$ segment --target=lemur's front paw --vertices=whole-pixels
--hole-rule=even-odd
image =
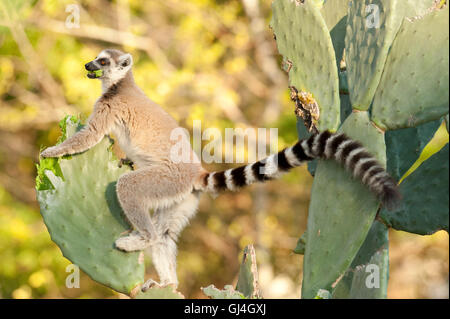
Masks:
[[[46,149],[42,152],[41,152],[40,156],[45,158],[50,157],[57,157],[61,156],[60,152],[58,150],[57,146],[53,146]]]
[[[115,246],[119,249],[128,252],[138,251],[142,251],[143,250],[151,245],[151,240],[142,236],[139,232],[135,231],[132,232],[132,233],[126,236],[120,238],[115,241]]]

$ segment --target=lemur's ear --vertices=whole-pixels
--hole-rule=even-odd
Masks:
[[[133,61],[132,56],[128,53],[121,56],[120,55],[119,61],[119,65],[122,67],[127,67],[131,65],[132,65]]]

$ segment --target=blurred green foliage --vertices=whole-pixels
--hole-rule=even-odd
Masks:
[[[39,211],[34,187],[39,150],[56,143],[60,134],[58,123],[66,114],[79,115],[86,119],[101,91],[100,82],[88,80],[83,66],[105,48],[114,47],[130,52],[134,58],[134,73],[136,81],[151,99],[160,104],[183,126],[192,131],[193,120],[202,120],[202,128],[216,127],[223,133],[225,128],[278,127],[278,149],[282,148],[296,141],[294,108],[289,99],[286,74],[281,70],[281,60],[268,25],[271,17],[271,1],[171,0],[140,1],[136,0],[80,0],[0,0],[0,298],[116,298],[121,296],[82,274],[80,288],[65,288],[66,268],[70,263],[51,240]],[[204,195],[197,216],[183,233],[179,241],[178,270],[181,292],[189,298],[205,298],[200,289],[213,283],[218,288],[237,281],[240,253],[246,245],[254,243],[260,271],[260,281],[264,297],[299,297],[302,257],[291,253],[298,239],[305,229],[312,179],[304,166],[278,180],[264,185],[256,185],[236,194],[224,194],[215,199]],[[67,28],[65,22],[70,15],[65,6],[76,3],[80,13],[79,28]],[[448,264],[448,254],[439,251],[436,260]],[[441,249],[448,251],[448,237],[440,235]],[[147,277],[155,278],[156,273],[147,259]],[[228,164],[205,166],[211,169],[226,169]],[[448,278],[448,271],[439,270],[442,278]]]

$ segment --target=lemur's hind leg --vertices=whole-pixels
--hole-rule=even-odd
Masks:
[[[157,241],[159,237],[156,229],[149,212],[150,209],[158,209],[170,206],[181,200],[187,195],[186,190],[187,187],[183,187],[170,173],[167,167],[153,166],[136,170],[125,174],[120,177],[116,186],[116,190],[119,202],[127,219],[133,227],[135,231],[129,235],[118,239],[115,243],[117,248],[127,251],[133,251],[142,250],[149,246],[153,241]]]
[[[190,194],[181,202],[167,209],[159,209],[155,211],[154,220],[157,232],[159,236],[159,240],[154,243],[150,246],[148,251],[151,252],[152,260],[158,274],[160,282],[158,283],[151,279],[146,282],[142,287],[143,291],[154,285],[163,286],[170,284],[178,285],[178,281],[176,271],[177,240],[179,235],[189,221],[195,214],[198,206],[199,196],[197,192]]]

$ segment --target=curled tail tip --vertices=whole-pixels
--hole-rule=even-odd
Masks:
[[[380,195],[380,199],[382,203],[383,207],[385,207],[387,210],[392,211],[396,209],[400,203],[402,196],[400,192],[397,184],[392,179],[391,183],[385,184]]]

